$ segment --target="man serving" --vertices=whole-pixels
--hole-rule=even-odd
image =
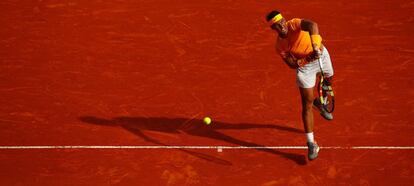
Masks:
[[[316,23],[309,20],[296,18],[286,21],[286,20],[279,11],[274,10],[267,15],[266,19],[272,29],[276,31],[278,35],[276,46],[276,50],[280,55],[285,63],[291,68],[296,70],[297,84],[299,88],[302,102],[302,118],[307,139],[308,153],[309,160],[313,160],[318,157],[319,147],[314,139],[313,129],[314,125],[314,121],[312,109],[312,105],[315,105],[319,110],[321,114],[326,120],[333,120],[333,115],[322,109],[320,101],[314,97],[314,88],[316,81],[316,77],[321,71],[318,60],[320,60],[323,67],[323,72],[325,76],[325,83],[330,86],[333,75],[333,68],[329,54],[326,48],[322,43],[322,38],[319,33],[318,27]]]

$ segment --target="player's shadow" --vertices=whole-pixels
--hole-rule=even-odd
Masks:
[[[233,124],[214,121],[214,123],[210,125],[203,124],[201,120],[196,119],[174,118],[152,117],[117,117],[110,119],[99,118],[92,116],[83,116],[79,118],[82,122],[104,126],[121,127],[149,142],[159,145],[168,146],[144,134],[143,131],[153,131],[176,134],[185,133],[190,135],[209,138],[223,141],[241,146],[248,146],[263,147],[265,146],[249,142],[248,142],[237,139],[222,133],[216,130],[234,129],[238,130],[258,128],[274,129],[279,130],[303,134],[303,131],[298,129],[270,124],[255,124],[243,123]],[[274,149],[261,148],[256,150],[268,152],[295,161],[297,164],[302,165],[306,164],[305,156],[301,155],[279,151]],[[183,149],[178,149],[200,158],[217,163],[225,165],[231,165],[230,162],[200,153],[190,151]]]

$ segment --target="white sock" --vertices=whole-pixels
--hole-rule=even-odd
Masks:
[[[314,137],[313,132],[309,132],[311,133],[306,133],[307,142],[312,142],[313,144],[314,140]]]

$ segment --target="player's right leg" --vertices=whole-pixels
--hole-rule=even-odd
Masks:
[[[313,132],[314,122],[313,114],[312,109],[313,100],[314,96],[314,88],[301,88],[302,87],[299,88],[301,97],[302,105],[302,118],[304,125],[305,132],[308,133]]]
[[[302,101],[302,117],[306,134],[308,149],[308,156],[309,160],[313,160],[318,157],[319,148],[317,144],[314,140],[313,133],[313,129],[314,121],[312,107],[313,107],[314,93],[314,87],[316,83],[316,76],[320,69],[317,60],[314,61],[303,66],[297,69],[297,84],[300,90]]]
[[[315,140],[314,139],[313,133],[314,121],[312,108],[314,95],[314,88],[305,88],[299,87],[302,103],[302,118],[306,135],[308,148],[308,156],[309,160],[313,160],[317,158],[319,150],[319,148]]]

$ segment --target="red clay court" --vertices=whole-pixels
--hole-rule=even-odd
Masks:
[[[259,185],[410,185],[414,180],[414,128],[412,124],[414,112],[414,74],[413,1],[360,0],[351,2],[343,0],[287,1],[211,0],[202,1],[186,0],[152,0],[144,1],[122,0],[37,0],[25,1],[5,0],[0,2],[0,47],[0,103],[0,185]],[[280,9],[288,20],[295,17],[310,19],[318,23],[325,44],[331,55],[335,71],[336,108],[333,122],[324,121],[315,111],[315,137],[322,149],[317,160],[310,162],[306,159],[306,141],[300,115],[300,97],[295,82],[295,72],[287,67],[276,53],[274,47],[276,36],[266,23],[265,15],[273,9]],[[203,116],[212,116],[213,122],[210,126],[202,123]]]

